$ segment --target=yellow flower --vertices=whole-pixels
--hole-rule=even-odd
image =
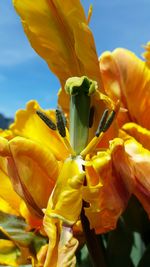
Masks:
[[[100,58],[100,66],[103,82],[105,85],[105,89],[108,95],[115,100],[119,98],[121,102],[121,106],[125,109],[124,113],[118,115],[118,123],[122,129],[119,134],[121,138],[125,140],[125,150],[129,157],[130,164],[133,166],[135,182],[134,193],[142,203],[149,216],[150,216],[150,208],[149,204],[150,190],[150,182],[149,178],[150,160],[150,120],[149,116],[150,106],[150,77],[149,60],[150,54],[149,43],[145,46],[146,50],[144,54],[146,61],[141,60],[133,53],[125,49],[117,49],[112,52],[105,52]]]
[[[13,185],[10,180],[9,170],[8,165],[8,159],[7,157],[9,152],[7,148],[8,148],[8,142],[14,137],[11,130],[1,130],[0,133],[0,180],[1,184],[0,189],[0,230],[1,234],[0,243],[0,264],[5,265],[18,266],[18,264],[27,264],[27,257],[31,256],[31,252],[29,248],[30,244],[35,240],[40,241],[37,236],[29,232],[29,230],[35,228],[40,229],[42,222],[42,220],[38,218],[34,214],[30,212],[25,203],[13,189]],[[33,252],[33,258],[35,256]],[[24,218],[26,221],[25,223]]]
[[[124,53],[114,52],[113,56],[109,53],[102,57],[99,68],[98,60],[92,34],[88,26],[88,21],[79,0],[68,1],[56,0],[37,0],[36,4],[28,0],[14,0],[14,5],[21,18],[24,29],[32,46],[47,63],[51,70],[58,76],[62,88],[59,94],[59,103],[65,112],[69,113],[69,96],[65,94],[64,86],[68,78],[86,76],[97,82],[98,88],[91,98],[90,106],[93,110],[92,123],[87,146],[76,155],[71,147],[69,135],[66,126],[64,138],[57,130],[49,129],[36,114],[36,110],[42,110],[34,100],[28,104],[26,111],[19,111],[16,116],[16,121],[11,127],[12,133],[17,136],[7,141],[4,137],[1,141],[1,156],[7,157],[9,173],[14,188],[24,200],[33,214],[43,220],[45,231],[49,239],[49,244],[43,247],[38,255],[38,260],[44,267],[67,266],[75,266],[75,259],[74,255],[78,242],[73,238],[72,227],[80,217],[83,199],[86,203],[84,210],[90,223],[90,227],[95,229],[96,233],[103,233],[114,228],[119,217],[125,208],[132,191],[140,198],[147,210],[148,201],[143,202],[143,196],[148,199],[148,180],[144,173],[145,168],[149,174],[149,151],[144,148],[126,133],[130,134],[131,126],[119,132],[119,138],[112,139],[118,136],[118,125],[122,126],[125,121],[134,121],[145,127],[147,122],[146,107],[149,103],[146,97],[146,85],[148,80],[149,70],[141,60],[137,65],[135,56],[129,51],[124,59]],[[114,121],[108,132],[104,133],[103,126],[109,125],[113,117],[118,111],[118,99],[120,99],[123,108],[130,111],[118,116],[118,124]],[[103,123],[102,128],[95,137],[94,133],[105,109],[107,103],[111,110]],[[46,110],[46,116],[55,122],[54,113]],[[101,94],[105,90],[113,101]],[[139,178],[142,172],[145,185]],[[137,101],[134,106],[133,105],[136,93]],[[137,84],[140,91],[136,92]],[[62,127],[61,122],[56,125]],[[101,80],[100,69],[103,75]],[[139,76],[142,71],[144,76]]]

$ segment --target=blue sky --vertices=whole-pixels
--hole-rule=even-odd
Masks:
[[[34,51],[30,46],[21,26],[20,20],[13,8],[11,0],[0,0],[0,112],[8,116],[14,116],[16,110],[25,107],[26,102],[31,99],[35,99],[39,101],[40,105],[44,108],[51,108],[55,107],[57,98],[56,94],[59,88],[59,83],[56,77],[51,73],[46,64]],[[124,47],[129,49],[136,53],[139,57],[143,50],[142,45],[150,40],[150,18],[149,14],[150,6],[150,0],[81,0],[87,14],[89,5],[93,3],[93,14],[90,26],[94,34],[98,55],[99,55],[106,50],[112,50],[117,47]]]

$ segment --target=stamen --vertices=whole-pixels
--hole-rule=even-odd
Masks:
[[[59,133],[63,138],[66,137],[66,131],[65,127],[64,118],[60,109],[56,109],[56,120],[57,128],[59,132]]]
[[[64,124],[66,128],[67,122],[67,121],[64,113],[61,107],[62,106],[58,106],[57,108],[61,113],[64,123]]]
[[[109,128],[113,121],[116,114],[116,113],[114,110],[112,111],[111,112],[109,115],[103,128],[103,132],[106,132],[108,128]]]
[[[100,120],[97,130],[95,134],[98,138],[100,134],[103,130],[103,132],[105,131],[102,129],[104,129],[107,119],[108,115],[108,111],[110,110],[106,109],[103,114]]]
[[[49,118],[48,118],[46,114],[45,114],[39,110],[37,110],[36,113],[40,118],[41,119],[42,119],[45,124],[52,130],[56,130],[56,126],[54,122]]]
[[[104,132],[101,132],[99,136],[97,137],[96,135],[85,148],[86,149],[82,150],[80,154],[83,158],[89,153],[93,150],[95,149],[95,148],[102,138],[104,134]]]
[[[85,148],[85,149],[81,151],[80,155],[84,158],[86,155],[94,150],[102,138],[104,134],[110,126],[113,121],[116,114],[116,110],[111,111],[108,117],[107,118],[108,112],[108,110],[105,110],[99,124],[98,129],[96,132],[96,135]]]
[[[94,117],[95,110],[93,105],[90,109],[89,120],[89,127],[90,129],[93,125]]]

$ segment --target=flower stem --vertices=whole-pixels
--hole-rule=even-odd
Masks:
[[[103,247],[102,240],[101,241],[101,242],[99,241],[95,233],[94,229],[90,229],[90,225],[88,220],[86,216],[85,217],[84,207],[84,203],[83,206],[81,214],[81,219],[83,230],[85,237],[87,246],[89,253],[93,266],[94,267],[107,267],[105,256],[104,245]]]

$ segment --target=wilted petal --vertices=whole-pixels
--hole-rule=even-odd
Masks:
[[[125,154],[123,143],[122,139],[116,139],[110,144],[110,149],[104,152],[98,152],[98,154],[91,159],[91,166],[87,166],[86,169],[88,186],[84,188],[83,193],[83,198],[91,205],[85,209],[86,215],[89,219],[91,228],[95,229],[97,233],[102,233],[114,229],[116,226],[117,221],[119,217],[124,210],[127,204],[129,198],[131,194],[133,181],[132,178],[132,170],[130,167],[129,162]]]
[[[129,156],[130,161],[134,168],[135,184],[135,188],[134,193],[140,201],[150,217],[150,178],[149,180],[150,174],[150,151],[146,149],[139,143],[134,139],[132,138],[125,142],[125,148],[126,152]]]
[[[36,101],[32,100],[32,101],[28,102],[26,108],[26,110],[19,110],[16,114],[15,122],[10,127],[13,133],[16,135],[22,136],[30,139],[33,140],[50,149],[55,156],[59,159],[63,159],[67,157],[68,156],[68,152],[64,144],[63,145],[63,140],[60,136],[57,131],[52,130],[40,119],[36,113],[37,110],[40,110],[44,112],[50,118],[55,120],[54,112],[49,110],[45,111],[41,109],[39,105]]]

